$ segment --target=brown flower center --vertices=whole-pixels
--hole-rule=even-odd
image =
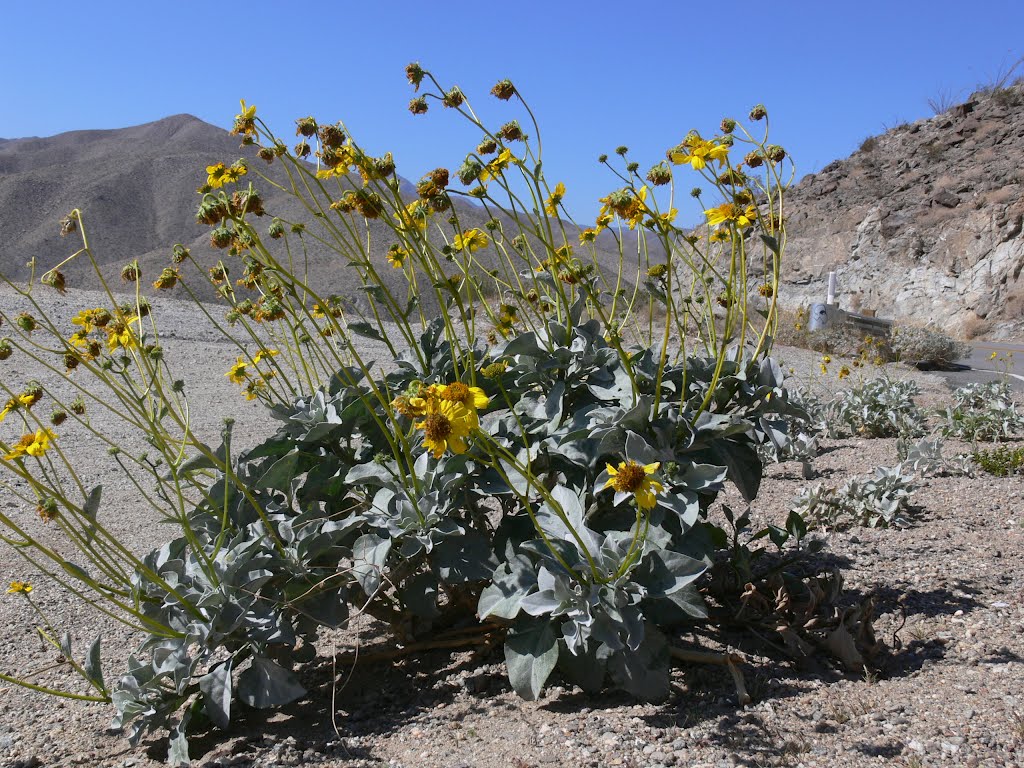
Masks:
[[[433,442],[438,442],[446,440],[452,431],[452,425],[449,419],[445,416],[441,414],[431,414],[426,419],[424,424],[425,434],[426,438]]]
[[[441,394],[441,398],[446,401],[463,403],[464,404],[468,403],[470,395],[469,387],[460,382],[455,382],[445,387]]]
[[[643,467],[635,462],[629,461],[620,468],[614,478],[613,486],[616,491],[634,493],[642,487],[646,474]]]

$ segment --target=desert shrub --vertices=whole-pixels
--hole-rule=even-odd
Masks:
[[[940,430],[943,435],[972,441],[1005,439],[1024,433],[1024,415],[1019,412],[1008,384],[1004,380],[981,384],[968,384],[953,391],[953,404],[940,413],[941,420]]]
[[[963,475],[974,476],[974,465],[969,454],[963,453],[950,457],[944,456],[944,445],[941,437],[924,438],[916,443],[901,437],[897,442],[897,455],[904,471],[923,477],[949,475]]]
[[[938,330],[924,327],[897,324],[893,327],[889,342],[895,359],[908,363],[922,363],[935,366],[946,366],[969,355],[971,351],[970,346],[963,342],[955,340]]]
[[[839,393],[832,404],[832,416],[837,424],[844,426],[857,436],[872,437],[913,436],[923,433],[924,415],[912,400],[920,391],[914,381],[903,381],[881,376],[859,382],[852,387]]]
[[[213,287],[227,309],[223,322],[204,306],[211,325],[238,344],[241,355],[226,374],[244,397],[264,402],[280,425],[275,435],[243,453],[235,449],[229,419],[215,448],[193,432],[188,385],[175,378],[159,339],[158,313],[146,298],[137,261],[121,269],[135,299],[81,310],[70,328],[46,315],[28,286],[10,285],[33,310],[13,319],[5,357],[25,356],[47,365],[53,381],[24,388],[0,379],[9,399],[3,415],[22,435],[2,441],[5,488],[65,535],[74,560],[43,544],[34,526],[0,511],[7,540],[61,586],[143,635],[126,673],[112,685],[99,676],[99,639],[82,664],[60,647],[93,692],[50,692],[111,703],[134,744],[147,730],[169,732],[171,762],[188,762],[188,736],[201,720],[226,729],[237,705],[279,707],[305,694],[294,665],[312,660],[323,628],[343,628],[360,612],[376,617],[404,644],[468,624],[504,647],[510,681],[520,696],[536,698],[553,670],[591,692],[610,684],[651,700],[667,695],[670,658],[701,658],[669,647],[669,631],[679,625],[716,626],[749,584],[766,588],[782,567],[753,570],[762,534],[711,523],[707,510],[727,481],[750,501],[762,481],[757,445],[790,408],[780,369],[768,356],[776,319],[785,151],[728,120],[728,137],[688,134],[668,157],[721,196],[699,237],[676,226],[656,187],[675,185],[673,168],[662,162],[642,180],[622,147],[622,186],[608,193],[594,222],[570,242],[560,218],[565,185],[544,178],[530,112],[497,128],[478,121],[464,93],[411,64],[415,115],[437,103],[458,113],[486,138],[453,173],[439,167],[416,184],[417,200],[402,199],[392,155],[369,156],[342,125],[298,119],[302,141],[293,152],[243,103],[233,131],[283,174],[284,185],[243,161],[209,165],[197,215],[225,257],[210,268],[179,245],[153,289]],[[87,432],[101,440],[147,504],[175,532],[171,541],[140,558],[104,525],[102,486],[86,484],[66,446]],[[335,250],[363,287],[360,303],[321,295],[298,266],[308,237]],[[609,273],[596,263],[593,238],[609,227],[636,228],[641,243]],[[261,182],[289,190],[311,217],[262,225]],[[97,408],[143,437],[152,450],[134,457],[89,420]],[[809,615],[781,617],[766,626],[794,625],[790,632],[825,632],[841,618],[823,602]],[[62,221],[61,233],[83,238],[73,255],[102,273],[77,209]],[[464,226],[459,196],[478,198],[494,218],[484,229]],[[359,337],[385,345],[390,359],[378,364],[363,358]],[[748,266],[755,262],[766,290],[747,296]],[[505,101],[521,99],[511,82],[500,81],[491,93]],[[61,264],[47,270],[45,284],[63,290]],[[657,243],[668,262],[652,264],[646,254]],[[51,424],[39,412],[44,398],[55,403]],[[397,292],[383,276],[397,271],[405,281]],[[24,581],[13,592],[31,599]]]
[[[1019,446],[1015,448],[1008,446],[999,446],[995,448],[976,451],[971,455],[972,460],[987,473],[999,477],[1006,477],[1010,475],[1024,473],[1024,446]]]
[[[855,525],[871,527],[902,527],[908,525],[909,498],[916,488],[912,477],[901,466],[877,468],[872,475],[852,479],[837,487],[820,484],[802,490],[794,502],[793,510],[810,523],[831,529],[839,529]]]
[[[860,145],[859,150],[864,153],[869,153],[874,151],[878,145],[878,137],[870,136],[865,138]]]

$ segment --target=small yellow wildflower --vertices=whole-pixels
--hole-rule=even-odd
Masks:
[[[735,203],[728,202],[719,206],[704,211],[709,226],[733,222],[741,229],[751,226],[758,213],[753,205],[742,209]]]
[[[664,491],[663,484],[650,478],[660,467],[660,462],[643,465],[631,460],[620,463],[617,468],[606,462],[606,467],[609,477],[603,488],[612,488],[618,493],[632,493],[640,510],[647,510],[653,508],[656,502],[655,495]]]
[[[489,243],[489,238],[482,230],[475,228],[456,235],[451,248],[457,252],[468,251],[472,253],[476,251],[487,247]]]
[[[279,350],[275,349],[262,349],[257,352],[253,359],[253,362],[258,365],[263,361],[279,355]]]
[[[509,149],[503,149],[496,158],[488,163],[481,172],[479,178],[481,182],[496,178],[512,163],[519,163],[518,159],[514,157]]]
[[[838,373],[838,378],[841,380],[849,376],[851,372],[850,368],[844,364],[840,369]]]
[[[695,170],[703,170],[711,159],[720,163],[725,162],[730,148],[726,145],[704,140],[695,134],[690,134],[679,147],[669,153],[669,157],[675,165],[688,164]]]
[[[13,581],[10,583],[10,587],[7,591],[7,594],[23,594],[27,595],[31,593],[33,589],[32,585],[30,583],[21,581]]]
[[[396,244],[389,249],[386,255],[387,260],[392,267],[392,268],[399,269],[403,268],[406,258],[410,255],[408,250]]]
[[[546,200],[544,208],[546,213],[553,216],[557,215],[557,210],[565,194],[566,190],[564,183],[558,182],[555,187],[554,191],[550,194]]]
[[[225,181],[224,177],[227,170],[226,166],[222,163],[217,163],[206,167],[206,171],[208,175],[207,181],[207,185],[214,189],[222,187]]]
[[[26,455],[38,458],[43,456],[50,447],[50,442],[58,436],[50,430],[43,428],[33,433],[24,434],[21,438],[4,457],[5,460],[13,460]]]
[[[832,358],[828,355],[824,355],[821,360],[823,364],[827,365],[832,363]]]
[[[463,403],[448,401],[438,401],[422,421],[415,424],[415,428],[424,430],[424,446],[433,453],[434,458],[438,459],[448,450],[456,454],[465,453],[468,448],[467,439],[471,431],[475,426],[475,415]]]
[[[709,237],[709,242],[725,242],[730,240],[731,236],[728,229],[723,227],[720,227],[713,231]]]
[[[20,399],[11,397],[6,403],[2,409],[0,409],[0,423],[11,413],[19,409],[21,405]]]
[[[128,349],[136,348],[138,345],[137,337],[131,327],[132,324],[139,322],[139,317],[134,317],[127,321],[121,320],[115,320],[103,329],[107,334],[107,344],[108,350],[112,352],[117,348]]]
[[[232,383],[239,384],[244,383],[248,376],[246,370],[249,364],[240,357],[238,357],[235,364],[233,365],[225,375]]]
[[[598,233],[596,229],[588,228],[583,230],[578,234],[580,245],[595,242]]]

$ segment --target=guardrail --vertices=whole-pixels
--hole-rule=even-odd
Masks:
[[[889,336],[894,321],[846,311],[833,304],[816,303],[811,305],[808,322],[808,329],[812,331],[843,325],[850,326],[870,334],[880,336]]]

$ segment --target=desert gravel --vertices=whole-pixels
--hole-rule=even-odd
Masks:
[[[849,603],[868,593],[877,596],[880,617],[875,627],[889,649],[879,668],[863,677],[839,673],[821,660],[798,664],[770,658],[750,637],[730,639],[746,656],[745,675],[755,703],[739,708],[728,674],[707,667],[677,668],[669,701],[658,705],[643,704],[617,693],[589,696],[556,679],[540,702],[521,702],[505,681],[500,648],[482,654],[434,651],[396,664],[364,662],[352,668],[332,665],[332,655],[360,646],[364,655],[389,648],[368,620],[324,641],[320,659],[303,672],[310,696],[280,712],[244,712],[228,734],[211,732],[192,742],[195,766],[389,766],[404,768],[670,766],[979,766],[1006,768],[1024,765],[1024,481],[983,476],[929,478],[914,496],[913,526],[904,530],[855,529],[828,534],[824,557],[842,566]],[[110,707],[55,699],[0,682],[0,768],[43,766],[154,766],[162,764],[167,742],[154,738],[133,749],[121,735],[108,731]],[[225,416],[235,417],[238,442],[252,444],[274,428],[259,404],[246,402],[224,376],[238,351],[209,331],[194,308],[174,302],[156,302],[166,350],[186,377],[200,431],[214,441]],[[143,553],[171,536],[137,500],[100,445],[66,428],[60,439],[81,458],[84,477],[104,484],[103,519],[136,550]],[[115,678],[138,639],[102,620],[40,578],[9,548],[0,548],[0,580],[32,579],[35,599],[59,627],[70,629],[79,651],[98,633],[104,633],[106,676]],[[0,671],[16,675],[53,667],[33,677],[37,683],[80,688],[52,648],[40,642],[26,600],[0,595]],[[820,481],[834,483],[896,461],[894,439],[824,440],[824,451],[814,464]],[[782,521],[803,481],[797,463],[769,466],[760,497],[754,503],[755,522]],[[42,300],[62,317],[100,303],[99,296],[74,291],[65,296],[45,295]],[[937,405],[947,396],[944,383],[932,376],[889,365],[890,373],[920,381],[923,403]],[[816,374],[817,356],[802,350],[779,349],[784,366],[822,387]],[[0,369],[7,382],[43,376],[38,369],[12,357]],[[0,509],[39,530],[43,524],[1,490]],[[142,448],[125,429],[114,430],[127,451]],[[0,293],[5,310],[18,305],[10,291]]]

